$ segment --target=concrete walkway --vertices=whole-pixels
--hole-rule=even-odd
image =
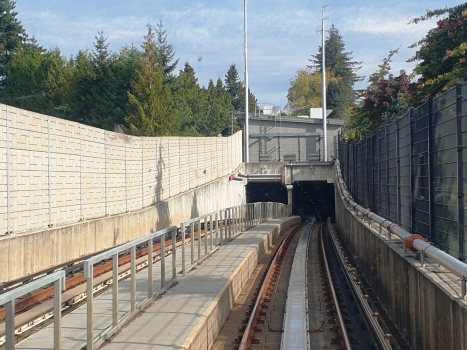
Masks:
[[[185,343],[196,344],[195,349],[205,348],[213,342],[243,285],[248,279],[257,262],[280,233],[281,228],[287,228],[299,222],[299,217],[271,220],[247,231],[220,248],[214,256],[206,260],[195,270],[183,277],[180,281],[143,313],[118,333],[110,344],[104,344],[105,349],[156,349],[179,348]],[[84,305],[62,319],[62,349],[80,349],[86,345],[86,306]],[[111,290],[96,298],[94,304],[94,331],[96,335],[111,324],[111,316],[112,294]],[[17,349],[53,349],[53,325],[27,339],[18,345]],[[127,280],[119,285],[119,310],[121,316],[130,309],[130,284]],[[147,269],[137,275],[137,302],[144,300],[147,292]],[[160,287],[160,263],[154,263],[154,287]],[[216,315],[205,332],[199,321],[206,321],[211,314]],[[171,271],[171,259],[166,259],[166,271]],[[198,344],[200,340],[203,344]]]

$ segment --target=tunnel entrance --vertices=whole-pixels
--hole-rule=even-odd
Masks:
[[[329,216],[335,222],[335,207],[334,184],[330,184],[325,181],[297,181],[293,183],[292,208],[293,215],[297,215],[301,216],[304,222],[325,222]]]
[[[247,203],[260,202],[278,202],[286,204],[288,203],[287,190],[282,184],[278,183],[249,182],[246,186],[246,199]]]

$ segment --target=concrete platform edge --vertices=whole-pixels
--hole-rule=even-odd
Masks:
[[[269,232],[257,246],[256,249],[252,250],[248,255],[235,270],[211,304],[204,313],[189,335],[181,347],[181,349],[191,350],[210,349],[219,333],[239,294],[250,277],[252,272],[264,255],[264,254],[277,239],[280,235],[291,227],[301,222],[301,218],[297,216],[293,216],[288,218]]]

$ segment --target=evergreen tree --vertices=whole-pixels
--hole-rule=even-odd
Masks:
[[[16,2],[8,0],[0,0],[0,86],[3,86],[6,75],[5,67],[12,58],[15,49],[20,48],[29,42],[26,32],[21,23],[17,18],[17,12],[14,11],[16,7]]]
[[[239,74],[234,63],[229,68],[228,72],[225,76],[225,88],[231,97],[233,106],[236,111],[240,111],[244,112],[245,108],[245,90],[243,82],[240,79]],[[257,103],[256,97],[249,89],[249,112],[254,114]]]
[[[155,34],[152,27],[148,24],[148,34],[144,37],[142,62],[136,78],[132,83],[133,93],[128,92],[129,99],[130,115],[124,119],[128,126],[127,130],[133,135],[146,136],[165,136],[172,135],[175,130],[176,124],[172,114],[171,93],[167,85],[163,84],[164,77],[163,68],[159,60],[158,52],[155,40]]]
[[[155,30],[157,37],[156,47],[157,49],[159,61],[163,71],[165,77],[170,77],[178,64],[179,59],[172,63],[175,56],[175,53],[173,49],[173,45],[167,42],[167,30],[165,30],[162,21],[159,21]]]
[[[107,38],[104,37],[103,31],[99,31],[101,32],[98,32],[98,36],[95,36],[96,42],[94,43],[93,58],[94,65],[100,70],[104,69],[104,68],[108,63],[111,53],[108,48],[109,47],[109,43],[107,43]]]
[[[235,110],[239,110],[240,104],[241,94],[242,96],[243,85],[240,79],[239,74],[234,63],[229,68],[228,72],[225,76],[225,86],[226,90],[231,97],[233,107],[234,106]]]
[[[66,59],[62,57],[58,49],[51,50],[45,53],[41,49],[31,50],[25,50],[17,48],[8,64],[6,65],[5,70],[7,78],[3,81],[4,85],[2,92],[2,103],[44,114],[60,117],[66,117],[69,111],[68,100],[69,85],[72,75],[72,68],[68,63]]]
[[[363,77],[358,77],[356,73],[361,67],[361,62],[352,61],[352,52],[345,52],[345,44],[338,30],[333,24],[329,30],[329,34],[325,42],[325,56],[326,69],[330,71],[338,79],[334,81],[330,81],[327,88],[327,108],[333,110],[331,117],[345,119],[348,115],[350,108],[353,107],[358,96],[358,92],[354,91],[353,87],[356,82],[363,80]],[[315,68],[320,74],[322,71],[322,45],[318,50],[318,54],[312,56],[310,68]]]

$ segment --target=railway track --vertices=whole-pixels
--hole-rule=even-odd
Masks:
[[[332,349],[341,350],[378,349],[382,350],[401,349],[394,340],[365,291],[356,271],[349,261],[330,222],[297,227],[284,239],[266,268],[256,276],[256,288],[252,287],[246,298],[235,303],[249,305],[229,314],[228,323],[236,322],[240,335],[233,337],[230,324],[227,330],[223,330],[213,346],[213,350],[280,349]],[[240,323],[240,318],[235,312],[246,312],[247,318]],[[287,278],[288,285],[280,287],[283,278]],[[282,327],[270,327],[275,321],[276,325],[281,320]],[[287,298],[281,298],[281,294],[286,294]]]
[[[15,333],[18,341],[23,340],[37,331],[49,325],[53,320],[53,301],[54,287],[51,286],[37,291],[15,302]],[[62,315],[66,315],[85,303],[87,297],[85,279],[83,275],[83,261],[102,252],[86,256],[79,260],[72,261],[26,277],[0,285],[0,291],[4,292],[56,271],[65,270],[67,276],[66,281],[66,289],[62,295],[63,308]],[[95,287],[93,293],[94,298],[112,287],[112,263],[111,259],[102,262],[94,267]],[[119,282],[126,280],[131,276],[130,269],[130,254],[122,254],[119,259]],[[139,272],[146,268],[148,251],[147,245],[143,245],[137,249],[136,260],[136,271]],[[0,350],[4,346],[5,317],[5,309],[1,306],[0,311]],[[160,260],[161,242],[153,245],[154,263]],[[165,243],[165,254],[170,256],[172,248],[172,239],[167,239]],[[186,234],[186,245],[191,244],[191,234]],[[177,249],[181,249],[181,238],[177,236]],[[204,238],[205,228],[201,228],[201,238]],[[194,239],[198,241],[198,234],[196,230]]]

